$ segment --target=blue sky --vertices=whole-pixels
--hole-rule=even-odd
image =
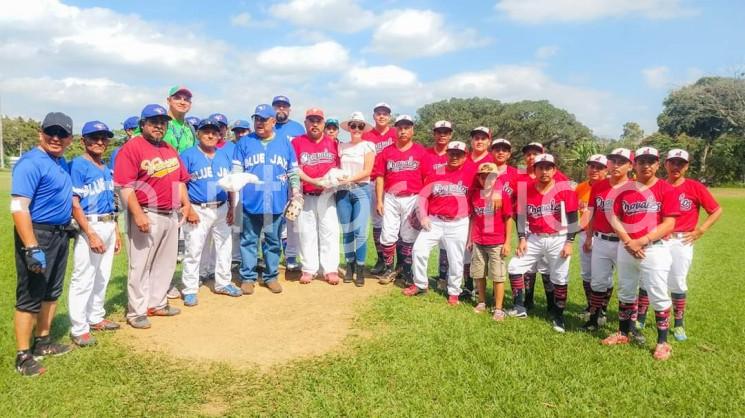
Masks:
[[[657,129],[655,121],[667,92],[706,75],[730,76],[745,69],[745,2],[670,0],[587,0],[395,1],[289,0],[277,3],[238,1],[187,2],[167,1],[101,1],[13,0],[0,7],[0,93],[3,114],[40,118],[49,110],[71,113],[78,127],[86,120],[99,119],[114,126],[149,102],[162,102],[169,86],[182,83],[195,93],[193,113],[200,117],[219,110],[231,118],[248,118],[256,104],[269,101],[274,94],[285,94],[293,100],[294,118],[300,119],[304,108],[318,106],[341,119],[357,109],[369,115],[375,102],[388,101],[397,113],[413,113],[423,104],[452,97],[489,97],[509,102],[525,99],[545,99],[571,112],[598,135],[617,138],[625,121],[638,121],[648,133]]]

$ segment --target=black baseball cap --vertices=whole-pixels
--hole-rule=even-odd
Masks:
[[[42,124],[42,130],[52,127],[57,126],[65,130],[68,135],[72,135],[73,131],[73,122],[71,118],[67,115],[63,113],[59,112],[50,112],[44,117]]]

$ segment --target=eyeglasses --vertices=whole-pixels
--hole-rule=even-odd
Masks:
[[[351,123],[348,125],[350,130],[364,130],[365,126],[365,124],[363,123]]]
[[[61,127],[57,126],[52,126],[43,130],[44,134],[52,138],[56,137],[59,139],[63,139],[67,138],[72,135],[71,134]]]
[[[190,103],[191,103],[192,99],[191,97],[185,95],[179,94],[175,95],[170,97],[175,100],[177,100],[184,101]]]

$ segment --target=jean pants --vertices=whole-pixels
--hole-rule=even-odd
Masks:
[[[241,259],[240,276],[242,281],[254,282],[258,279],[257,263],[259,239],[263,232],[264,238],[262,247],[265,266],[263,274],[263,281],[267,283],[277,279],[281,249],[280,226],[283,218],[282,214],[249,214],[244,212],[241,240]]]
[[[336,205],[339,221],[342,228],[343,236],[343,245],[345,256],[346,263],[356,262],[358,264],[364,264],[367,252],[367,246],[368,224],[370,216],[371,201],[370,188],[367,184],[363,184],[347,189],[343,189],[336,192]]]

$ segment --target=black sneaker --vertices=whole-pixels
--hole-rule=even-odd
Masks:
[[[593,332],[597,330],[599,328],[598,323],[591,318],[591,319],[584,323],[580,328],[581,331],[586,332]]]
[[[16,357],[16,371],[23,376],[27,377],[31,377],[40,375],[46,372],[46,370],[41,363],[36,360],[29,350],[27,350],[18,353]]]
[[[58,356],[63,355],[71,351],[71,346],[63,344],[54,343],[47,337],[36,339],[32,351],[33,356],[38,360],[48,356]]]
[[[397,276],[397,272],[390,266],[386,266],[386,267],[381,274],[378,274],[378,283],[382,285],[386,285],[391,283],[395,280]]]
[[[356,267],[356,263],[352,262],[351,263],[347,263],[345,273],[343,278],[343,282],[346,283],[352,283],[354,280],[354,276]]]
[[[629,336],[631,340],[631,341],[640,346],[644,346],[646,343],[646,339],[645,337],[640,330],[632,326],[632,330]]]
[[[565,323],[563,316],[557,316],[553,318],[551,322],[553,330],[559,333],[564,333],[566,332],[566,328]]]
[[[382,257],[378,257],[378,259],[376,263],[370,270],[370,274],[375,275],[382,275],[385,270],[386,266],[384,261]]]

